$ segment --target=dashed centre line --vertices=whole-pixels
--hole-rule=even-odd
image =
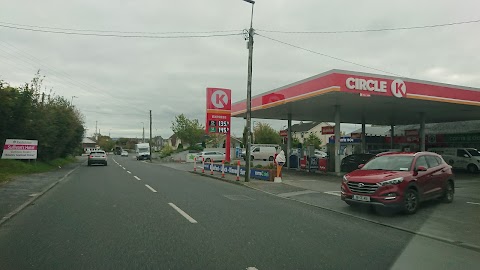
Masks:
[[[172,203],[167,203],[173,208],[185,218],[191,223],[199,223],[194,219],[181,209],[174,204]]]
[[[147,184],[144,185],[148,188],[153,192],[156,193],[157,191]]]
[[[141,180],[139,177],[135,176],[134,177],[135,179],[139,181]]]

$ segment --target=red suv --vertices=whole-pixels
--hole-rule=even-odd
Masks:
[[[372,159],[364,165],[360,165],[359,169],[345,175],[341,187],[341,199],[350,205],[367,204],[379,207],[402,209],[406,214],[412,214],[416,212],[421,202],[427,200],[441,197],[444,202],[449,203],[453,202],[454,192],[454,177],[450,166],[444,161],[440,155],[429,152],[419,152],[417,153],[391,153],[382,155]]]

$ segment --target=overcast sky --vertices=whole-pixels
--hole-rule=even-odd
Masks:
[[[154,39],[82,36],[35,32],[0,27],[0,78],[15,86],[30,81],[38,68],[45,77],[44,85],[68,99],[77,95],[73,102],[84,113],[88,136],[94,132],[96,120],[103,135],[111,132],[112,137],[142,137],[142,121],[147,131],[148,110],[153,110],[153,134],[165,137],[171,136],[171,122],[178,113],[205,122],[205,87],[231,88],[234,102],[246,98],[247,63],[248,52],[243,35],[202,38]],[[319,52],[408,77],[480,88],[479,23],[424,29],[362,33],[328,34],[282,34],[268,32],[264,30],[307,31],[326,31],[418,26],[480,19],[480,0],[451,1],[447,0],[426,1],[410,0],[395,1],[373,0],[356,1],[346,0],[333,1],[313,0],[290,1],[282,0],[258,0],[255,5],[254,26],[258,33]],[[0,0],[0,25],[7,23],[47,27],[117,31],[156,32],[232,30],[239,32],[250,26],[250,4],[239,0],[181,0],[175,1],[153,0],[132,1],[118,0],[84,0],[80,1],[50,0],[37,1],[23,0]],[[375,73],[380,72],[331,59],[290,47],[256,36],[254,48],[253,81],[253,96],[334,68]],[[244,119],[235,119],[232,124],[233,133],[241,137]],[[269,121],[278,130],[285,125],[285,121]],[[347,133],[356,126],[345,126]]]

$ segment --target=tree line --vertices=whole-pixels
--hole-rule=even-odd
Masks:
[[[81,144],[84,133],[84,119],[82,114],[63,97],[56,95],[51,91],[47,94],[41,91],[44,78],[38,71],[31,82],[19,87],[13,87],[4,81],[0,80],[0,149],[3,150],[6,139],[25,139],[38,140],[38,158],[42,160],[50,160],[63,157],[81,152]]]

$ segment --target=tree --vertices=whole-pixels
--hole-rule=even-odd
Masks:
[[[99,135],[97,143],[100,147],[102,149],[106,151],[111,151],[115,146],[115,142],[108,136]]]
[[[195,145],[193,144],[199,143],[203,140],[204,136],[204,127],[199,123],[198,119],[188,119],[183,113],[175,117],[175,121],[172,122],[172,130],[182,142],[184,144]]]
[[[314,133],[310,133],[308,137],[305,140],[305,145],[314,145],[315,147],[315,149],[319,149],[322,143],[321,139],[315,134]]]
[[[300,145],[300,140],[298,138],[294,137],[293,138],[291,143],[291,147],[294,148],[298,148],[299,143]]]
[[[254,140],[256,143],[263,144],[280,144],[281,140],[281,135],[268,124],[259,122],[255,125],[254,130]]]

